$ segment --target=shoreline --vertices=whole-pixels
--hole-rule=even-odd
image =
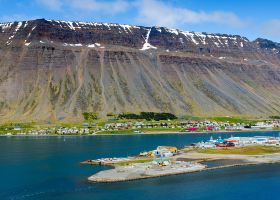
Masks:
[[[261,160],[260,156],[260,160],[252,160],[250,161],[244,158],[244,162],[246,160],[249,162],[241,163],[224,165],[211,167],[208,167],[193,169],[182,171],[177,171],[157,174],[147,175],[144,173],[140,171],[138,176],[134,174],[137,177],[118,177],[117,175],[126,169],[123,168],[125,167],[117,167],[113,165],[107,165],[113,167],[113,169],[104,170],[90,176],[88,179],[89,182],[102,183],[111,183],[124,182],[140,180],[146,179],[157,178],[167,176],[172,176],[185,174],[192,173],[198,173],[198,172],[214,170],[223,169],[233,167],[251,166],[258,165],[274,164],[278,164],[280,163],[280,159],[276,158],[273,159],[275,160]],[[110,173],[111,172],[110,176],[115,177],[119,178],[106,178],[106,174]],[[268,157],[272,155],[273,157],[273,154],[266,154],[261,156],[266,156]],[[219,159],[208,159],[208,161],[214,161]],[[135,165],[135,167],[139,167],[139,165]],[[230,160],[232,159],[228,158],[226,159]],[[114,172],[116,176],[112,176],[114,175]],[[247,157],[250,158],[250,156]],[[164,168],[163,171],[165,170]]]
[[[265,165],[280,164],[280,161],[271,161],[273,162],[255,163],[250,163],[238,164],[228,165],[213,167],[207,167],[202,169],[191,171],[180,172],[172,173],[168,173],[160,175],[156,175],[147,177],[143,177],[133,178],[122,180],[100,180],[98,181],[91,177],[95,176],[93,175],[89,177],[88,176],[88,181],[94,183],[112,183],[125,182],[141,180],[159,178],[161,177],[174,176],[192,173],[197,173],[205,171],[216,170],[229,168],[246,166],[250,166]],[[109,168],[108,170],[110,170]]]
[[[176,135],[197,134],[213,134],[226,133],[224,134],[231,133],[244,133],[263,132],[279,132],[280,135],[280,129],[278,130],[271,130],[265,129],[267,130],[247,130],[227,131],[217,131],[193,132],[177,132],[179,131],[173,132],[169,132],[171,131],[165,132],[156,132],[150,131],[152,132],[136,133],[125,133],[105,134],[95,134],[81,135],[77,134],[69,135],[58,135],[54,134],[46,135],[24,135],[20,134],[16,135],[10,135],[0,134],[0,137],[71,137],[71,136],[75,137],[94,136],[123,136],[134,135],[132,136],[141,135],[167,135],[172,134]]]
[[[153,132],[139,133],[145,135],[145,134],[149,135],[158,134],[207,134],[211,133],[215,134],[222,133],[241,133],[245,132],[243,133],[254,132],[275,132],[279,131],[280,134],[280,129],[278,130],[268,129],[264,129],[266,130],[245,130],[229,131],[213,131],[197,132],[162,132],[156,133]],[[115,134],[110,134],[113,135],[117,135]],[[105,133],[104,135],[106,135]]]

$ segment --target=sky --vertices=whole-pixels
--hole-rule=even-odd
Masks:
[[[7,0],[0,0],[0,22],[21,21],[41,18],[59,20],[94,22],[106,22],[147,26],[162,26],[170,28],[177,28],[183,30],[190,31],[231,34],[236,34],[247,37],[248,39],[253,40],[260,37],[280,42],[280,0],[102,0]]]

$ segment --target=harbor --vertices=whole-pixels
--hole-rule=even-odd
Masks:
[[[106,158],[94,160],[89,160],[82,162],[82,164],[99,165],[109,166],[110,169],[99,172],[89,177],[88,180],[94,182],[104,182],[108,183],[113,182],[120,182],[167,176],[217,169],[229,167],[249,165],[267,164],[280,162],[280,137],[256,136],[254,137],[232,137],[224,139],[220,138],[214,139],[211,136],[210,140],[189,145],[181,149],[170,146],[160,146],[154,150],[146,152],[142,152],[138,155],[125,158]]]

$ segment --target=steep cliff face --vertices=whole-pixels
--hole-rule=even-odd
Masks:
[[[0,24],[0,120],[76,120],[80,119],[82,111],[94,111],[105,117],[108,112],[168,111],[180,115],[190,114],[202,116],[221,115],[240,115],[263,116],[280,113],[280,61],[279,44],[263,39],[258,39],[252,42],[242,36],[189,32],[159,27],[147,27],[100,23],[92,23],[53,21],[41,19],[39,20]]]

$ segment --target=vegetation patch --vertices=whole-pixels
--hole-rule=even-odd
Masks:
[[[141,163],[145,163],[150,162],[154,159],[152,158],[147,158],[143,159],[138,159],[126,161],[122,161],[115,164],[115,165],[120,166],[132,165],[134,164]]]
[[[255,123],[259,121],[257,120],[253,120],[241,118],[235,117],[212,117],[208,119],[219,122],[223,122],[236,123],[253,124],[255,124]]]
[[[198,149],[195,151],[199,153],[214,154],[231,154],[250,155],[254,155],[267,154],[276,153],[280,153],[280,147],[276,146],[246,146],[248,147],[243,147],[227,148],[223,148],[205,149]]]
[[[280,119],[280,116],[271,116],[268,118],[275,119]]]
[[[127,129],[123,130],[110,130],[100,131],[95,134],[133,134],[134,133],[132,129]]]
[[[149,121],[152,120],[160,121],[161,120],[173,120],[178,118],[174,115],[170,113],[163,113],[147,112],[141,112],[140,114],[128,113],[124,113],[119,115],[118,118],[123,119],[144,119]]]
[[[9,133],[15,134],[21,132],[32,130],[34,128],[34,124],[32,123],[10,123],[8,124],[4,124],[0,125],[0,134],[4,134]]]
[[[85,120],[88,121],[93,121],[98,119],[98,114],[94,112],[86,112],[82,113]]]

